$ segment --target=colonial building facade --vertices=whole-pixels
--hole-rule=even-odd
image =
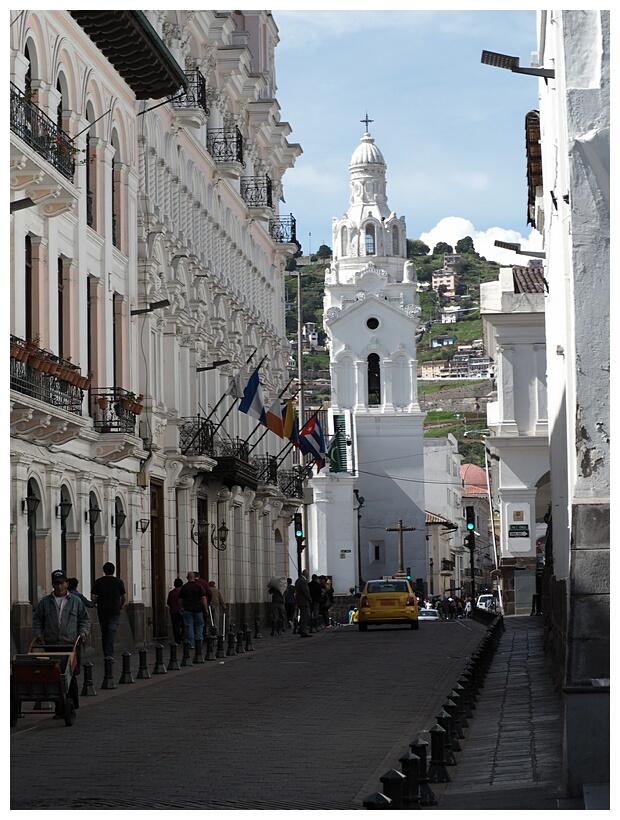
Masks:
[[[283,260],[297,248],[294,217],[278,213],[283,177],[302,150],[287,140],[291,127],[280,119],[273,69],[278,30],[269,11],[28,12],[11,13],[11,570],[12,640],[21,647],[29,636],[32,608],[49,588],[50,570],[60,567],[79,578],[85,593],[107,559],[113,561],[128,590],[128,616],[122,627],[127,641],[139,642],[167,635],[166,594],[174,579],[192,569],[216,580],[238,621],[253,616],[266,599],[266,579],[288,570],[287,528],[302,493],[291,461],[275,462],[280,440],[236,409],[235,393],[227,392],[235,375],[246,381],[258,363],[266,402],[285,390],[289,346],[285,338]]]

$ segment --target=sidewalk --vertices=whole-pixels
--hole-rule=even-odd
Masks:
[[[505,630],[490,667],[465,739],[461,741],[462,751],[458,757],[458,765],[450,768],[451,783],[433,788],[438,800],[437,809],[480,810],[505,809],[536,809],[540,810],[585,809],[582,799],[567,799],[562,783],[562,740],[563,728],[559,695],[554,691],[551,677],[545,665],[542,618],[528,616],[504,617]]]

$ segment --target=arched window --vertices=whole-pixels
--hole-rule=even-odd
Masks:
[[[381,405],[380,372],[380,360],[379,355],[375,353],[370,353],[367,360],[368,372],[367,384],[368,382],[368,405]]]
[[[397,226],[392,226],[392,253],[395,257],[399,255],[399,235]]]
[[[343,226],[341,230],[341,254],[342,258],[348,254],[348,230],[346,226]]]
[[[368,225],[365,230],[365,251],[366,255],[374,255],[376,251],[375,250],[375,230],[374,225]]]

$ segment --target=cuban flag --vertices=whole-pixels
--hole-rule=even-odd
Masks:
[[[319,471],[325,466],[326,446],[322,428],[316,416],[313,416],[306,424],[299,433],[299,446],[302,453],[312,455]]]
[[[267,425],[267,418],[261,389],[259,379],[259,368],[257,367],[252,374],[248,382],[243,391],[243,396],[239,404],[238,410],[260,421],[262,424]]]

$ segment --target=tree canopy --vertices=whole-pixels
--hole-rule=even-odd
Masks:
[[[407,239],[407,254],[408,258],[427,255],[430,251],[430,247],[420,240],[413,240]]]
[[[450,254],[454,252],[453,247],[445,242],[440,242],[435,245],[433,250],[433,254]]]
[[[316,256],[320,259],[325,259],[331,257],[333,251],[327,245],[323,244],[317,249]]]
[[[470,236],[466,236],[461,239],[456,243],[455,248],[455,253],[475,253],[475,249],[473,241]]]

